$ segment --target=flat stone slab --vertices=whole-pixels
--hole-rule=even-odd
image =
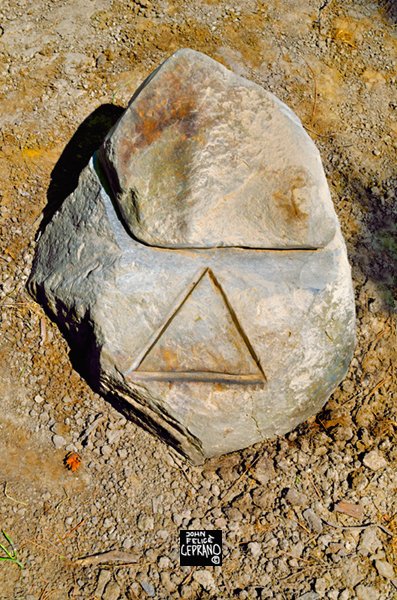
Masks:
[[[141,94],[147,94],[163,107],[160,116],[149,113],[149,123],[166,113],[168,88],[161,81],[163,68],[169,74],[174,63],[179,80],[196,56],[199,68],[208,75],[207,97],[211,99],[213,82],[219,78],[221,89],[236,78],[241,88],[254,89],[256,97],[267,93],[204,56],[189,50],[178,52],[155,72],[138,92],[97,155],[82,172],[77,189],[65,201],[41,236],[29,285],[30,292],[47,307],[87,365],[92,383],[102,393],[116,395],[135,419],[199,464],[206,458],[236,450],[290,430],[319,410],[345,375],[353,352],[355,336],[354,303],[350,270],[340,228],[327,190],[307,202],[308,222],[318,223],[318,232],[312,224],[296,236],[287,229],[278,237],[280,247],[276,247],[267,216],[259,213],[260,223],[253,238],[256,211],[246,218],[246,193],[236,193],[229,216],[217,211],[221,201],[209,183],[184,192],[181,202],[187,227],[176,228],[169,162],[175,154],[164,149],[183,133],[180,114],[173,119],[174,133],[165,143],[166,124],[143,145],[133,133]],[[285,113],[284,145],[289,143],[287,122],[290,126],[291,147],[301,135],[303,150],[298,160],[306,164],[312,181],[326,182],[316,149],[289,108],[269,94],[275,113]],[[277,129],[269,128],[262,118],[262,146],[276,144]],[[139,225],[135,215],[139,201],[148,211],[151,197],[163,216],[146,212]],[[129,194],[132,189],[138,189],[136,164],[146,171],[146,189],[142,183],[142,196]],[[232,235],[228,240],[220,234],[226,218]],[[146,90],[159,79],[163,102],[156,86],[150,95]],[[130,151],[120,155],[122,139],[128,140]],[[195,91],[197,76],[182,89]],[[194,226],[199,213],[205,229]],[[155,195],[162,185],[169,195]],[[266,194],[256,206],[266,208]],[[312,162],[303,159],[311,147]],[[156,155],[156,143],[165,150]],[[252,128],[247,115],[246,132]],[[200,157],[200,168],[204,168],[205,158]],[[222,172],[220,159],[216,172]],[[249,202],[256,203],[254,192]]]
[[[177,52],[153,73],[136,95],[100,150],[100,158],[126,225],[133,236],[147,244],[165,247],[205,247],[236,246],[258,248],[321,248],[333,239],[337,223],[318,151],[293,112],[273,95],[256,84],[233,73],[204,54],[187,49]]]

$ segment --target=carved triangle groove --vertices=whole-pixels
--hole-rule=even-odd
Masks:
[[[173,381],[192,381],[252,384],[264,384],[266,378],[258,357],[223,289],[211,269],[206,268],[189,285],[182,298],[157,331],[141,355],[138,365],[130,375],[136,380]],[[186,330],[192,331],[189,339]]]

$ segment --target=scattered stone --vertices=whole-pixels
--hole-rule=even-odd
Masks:
[[[217,472],[223,481],[227,482],[231,482],[236,480],[238,476],[237,468],[240,463],[241,459],[237,452],[229,455],[222,457],[221,464]]]
[[[375,566],[377,570],[379,575],[385,578],[390,579],[394,579],[395,575],[393,567],[389,562],[382,560],[376,560],[375,562]]]
[[[264,511],[268,510],[272,506],[273,500],[273,496],[266,490],[259,488],[253,491],[252,498],[253,502],[260,508]]]
[[[257,481],[263,485],[265,485],[275,477],[275,473],[273,461],[268,457],[262,457],[254,466],[250,471],[252,475]]]
[[[323,578],[317,578],[315,581],[315,586],[314,584],[315,590],[320,596],[320,597],[324,597],[327,587],[327,583],[325,579]]]
[[[369,586],[367,586],[360,584],[354,590],[356,594],[357,600],[379,600],[379,592],[376,588]]]
[[[310,507],[303,512],[303,516],[308,524],[310,529],[315,532],[320,534],[322,532],[323,528],[321,519],[318,516]]]
[[[170,561],[169,557],[165,556],[161,556],[160,558],[159,556],[158,564],[160,569],[169,569],[171,565],[171,561]]]
[[[291,504],[295,506],[303,506],[307,505],[308,501],[307,497],[304,493],[300,492],[293,487],[290,487],[285,497],[287,501]]]
[[[123,549],[128,550],[133,546],[133,541],[130,537],[126,537],[122,543],[122,545]]]
[[[231,507],[225,507],[224,511],[228,519],[232,521],[241,521],[242,517],[242,512],[241,514],[240,510],[233,506]]]
[[[374,471],[381,469],[387,466],[387,462],[383,456],[376,450],[372,450],[364,456],[363,462],[365,466],[369,468]]]
[[[92,384],[104,394],[120,395],[133,416],[145,415],[139,419],[197,463],[289,431],[321,408],[345,374],[352,356],[355,334],[354,296],[346,251],[318,151],[295,114],[273,95],[201,53],[186,49],[176,52],[146,80],[83,173],[76,189],[62,204],[40,239],[28,288],[43,303],[79,350],[83,342]],[[257,468],[257,480],[268,481],[272,473],[270,461]],[[110,459],[113,450],[104,444],[101,454]],[[250,409],[242,411],[240,402],[249,403]]]
[[[137,522],[137,526],[139,530],[143,531],[147,530],[149,531],[153,530],[154,526],[154,518],[145,514],[142,513],[138,518]]]
[[[360,538],[360,542],[358,548],[359,553],[365,556],[367,556],[375,553],[378,549],[382,547],[382,544],[378,537],[376,527],[367,527],[362,533]]]
[[[261,555],[262,549],[261,544],[257,542],[250,542],[248,545],[248,549],[252,556],[255,558],[259,557]]]
[[[212,573],[208,570],[196,570],[193,575],[193,579],[199,583],[206,591],[212,591],[215,589],[215,585],[214,580]]]
[[[109,458],[110,457],[112,453],[112,449],[110,445],[106,444],[104,444],[101,448],[101,453],[105,458]]]
[[[345,514],[359,520],[363,518],[364,513],[362,505],[351,503],[346,501],[342,501],[335,505],[335,511],[340,513]]]
[[[103,593],[106,585],[107,585],[111,578],[111,572],[107,570],[102,569],[99,573],[97,581],[97,586],[95,591],[95,595],[100,598],[102,598]]]
[[[140,583],[143,589],[149,597],[155,597],[155,590],[154,586],[150,583],[146,581],[140,581]]]
[[[64,437],[60,435],[56,434],[52,436],[52,441],[56,449],[59,449],[65,446],[66,445],[66,441]]]
[[[344,558],[343,562],[341,563],[343,572],[345,577],[346,581],[348,581],[350,586],[354,587],[360,583],[361,581],[365,579],[365,574],[360,570],[358,562],[356,558],[352,558]]]
[[[121,592],[120,588],[117,582],[116,582],[112,580],[106,585],[106,587],[102,596],[103,600],[119,600]]]
[[[290,554],[295,558],[300,558],[302,555],[304,548],[304,544],[300,541],[298,541],[298,542],[292,545],[290,549]]]

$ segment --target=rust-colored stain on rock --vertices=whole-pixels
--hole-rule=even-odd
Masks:
[[[273,193],[273,197],[276,202],[286,221],[290,223],[298,221],[302,222],[308,220],[309,215],[305,207],[309,204],[306,198],[302,198],[302,190],[308,185],[307,178],[303,172],[294,175],[283,187],[283,188]]]
[[[131,155],[144,148],[148,147],[159,139],[164,131],[177,124],[179,130],[178,139],[186,141],[196,135],[198,129],[196,124],[197,116],[196,110],[197,102],[192,89],[183,81],[182,73],[174,72],[163,75],[160,88],[147,88],[141,98],[136,100],[133,121],[132,133],[131,138],[123,137],[119,151],[120,165],[127,165],[131,159]]]

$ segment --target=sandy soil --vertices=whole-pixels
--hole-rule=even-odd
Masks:
[[[0,527],[13,539],[23,570],[13,561],[0,561],[0,598],[27,600],[171,598],[316,598],[373,600],[397,598],[396,349],[396,220],[397,78],[396,5],[390,2],[355,0],[227,0],[159,0],[4,0],[0,8],[1,145],[0,364]],[[357,347],[349,375],[318,416],[288,435],[207,463],[204,467],[192,467],[94,393],[81,376],[58,329],[25,292],[38,231],[75,186],[79,172],[122,111],[138,84],[173,51],[187,46],[204,52],[273,92],[294,109],[320,149],[351,260],[357,303]],[[179,566],[178,541],[179,528],[221,528],[224,536],[224,566],[204,569]],[[77,560],[109,549],[128,553],[115,563],[105,560],[98,564]],[[69,450],[79,451],[83,465],[72,474],[62,461]]]

